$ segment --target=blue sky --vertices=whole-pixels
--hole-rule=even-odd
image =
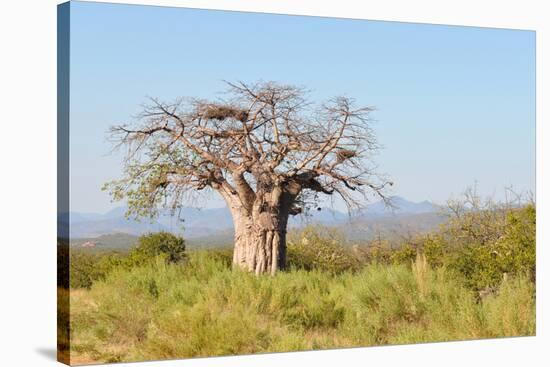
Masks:
[[[518,191],[535,189],[535,32],[527,31],[295,16],[78,2],[71,4],[71,211],[103,212],[121,204],[112,204],[108,195],[99,190],[103,183],[120,177],[122,155],[110,153],[111,147],[106,139],[109,126],[131,121],[148,95],[169,101],[182,95],[215,98],[224,87],[222,80],[253,82],[261,79],[300,85],[311,89],[313,100],[321,101],[335,95],[353,96],[360,105],[376,106],[374,129],[383,148],[376,158],[380,172],[389,175],[395,183],[393,193],[414,201],[428,200],[442,202],[476,182],[480,193],[501,198],[505,186],[513,185]],[[214,197],[205,205],[220,206],[221,202]]]

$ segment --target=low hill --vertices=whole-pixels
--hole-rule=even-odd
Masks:
[[[138,220],[125,218],[126,209],[122,206],[103,214],[71,212],[59,215],[59,226],[70,226],[71,244],[114,249],[130,247],[138,236],[148,232],[167,231],[184,236],[190,248],[227,246],[233,243],[233,225],[231,215],[227,208],[183,208],[173,215],[168,211],[161,212],[159,216],[153,220],[146,219]],[[392,206],[388,207],[382,201],[371,204],[361,211],[346,213],[330,208],[321,208],[300,216],[292,217],[289,222],[289,230],[297,229],[309,224],[320,224],[339,228],[350,241],[364,241],[372,239],[377,236],[392,237],[415,233],[427,232],[437,228],[446,218],[440,211],[439,207],[427,201],[416,203],[397,196],[391,198]]]
[[[231,215],[227,208],[206,208],[202,209],[186,207],[174,213],[167,211],[162,211],[158,217],[152,220],[145,218],[138,220],[125,218],[126,207],[118,207],[104,214],[72,212],[58,214],[58,222],[60,227],[70,226],[70,233],[72,238],[92,238],[107,234],[118,233],[124,233],[132,235],[139,235],[149,232],[162,230],[183,235],[187,238],[198,238],[208,236],[217,235],[219,231],[229,230],[233,227]],[[391,198],[392,206],[388,207],[382,201],[367,205],[365,209],[350,213],[346,213],[330,208],[322,208],[310,211],[307,215],[292,217],[288,223],[291,228],[299,227],[312,223],[318,223],[330,225],[344,224],[355,220],[368,219],[438,212],[439,208],[435,205],[426,201],[417,203],[396,196]]]
[[[73,248],[91,249],[102,250],[126,250],[133,246],[136,242],[138,237],[136,236],[123,233],[114,233],[89,238],[79,238],[71,239],[70,244]]]

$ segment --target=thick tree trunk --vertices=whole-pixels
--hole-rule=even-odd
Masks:
[[[234,215],[235,239],[233,261],[233,265],[247,271],[253,272],[256,274],[269,273],[274,275],[276,271],[284,268],[286,264],[286,227],[288,215],[263,212],[257,215],[249,216],[244,216]]]
[[[239,189],[240,194],[221,188],[219,192],[226,201],[231,211],[235,231],[233,261],[233,266],[257,274],[269,273],[273,275],[279,270],[286,267],[286,228],[293,203],[301,188],[290,185],[286,185],[284,190],[279,186],[268,185],[262,184],[271,190],[259,189],[255,193],[251,190]]]

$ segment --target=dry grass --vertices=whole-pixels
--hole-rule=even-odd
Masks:
[[[167,265],[161,262],[130,270],[116,270],[104,281],[98,282],[89,290],[71,292],[71,358],[73,363],[129,361],[348,347],[530,335],[535,334],[535,305],[533,284],[525,276],[505,280],[496,293],[481,300],[443,268],[432,270],[421,255],[412,265],[371,265],[358,272],[336,275],[315,271],[293,271],[280,273],[273,277],[258,277],[231,269],[222,261],[214,259],[204,252],[193,253],[186,265]]]

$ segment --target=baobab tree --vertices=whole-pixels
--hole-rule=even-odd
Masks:
[[[317,106],[307,99],[307,92],[301,88],[269,82],[261,82],[256,84],[228,83],[226,98],[214,101],[186,97],[167,104],[153,98],[133,124],[112,127],[111,132],[116,145],[128,148],[123,178],[106,184],[115,200],[127,199],[130,216],[156,215],[160,207],[177,208],[203,190],[216,190],[225,201],[232,214],[235,231],[233,265],[257,273],[274,273],[286,265],[286,232],[289,216],[301,214],[322,195],[337,196],[351,209],[361,206],[369,192],[385,199],[384,188],[389,184],[374,172],[372,157],[379,147],[370,126],[370,107],[355,107],[352,98],[338,97]]]

